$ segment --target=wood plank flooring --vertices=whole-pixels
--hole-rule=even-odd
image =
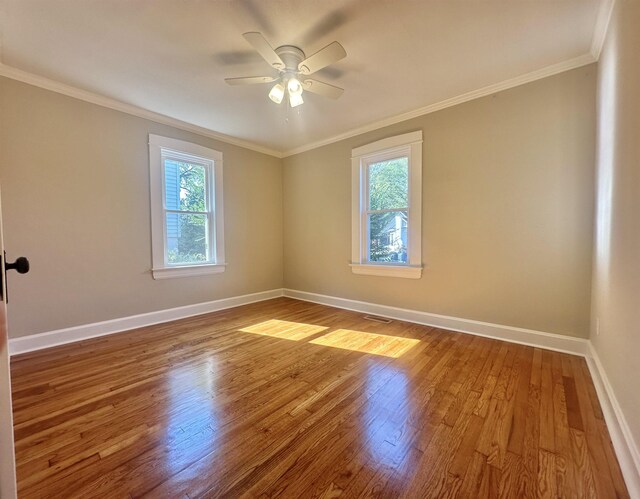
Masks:
[[[628,497],[585,361],[579,357],[401,322],[386,324],[364,320],[361,314],[285,298],[277,299],[20,356],[12,360],[19,498],[68,497],[294,497],[461,497]]]

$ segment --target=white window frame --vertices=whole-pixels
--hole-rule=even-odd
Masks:
[[[383,139],[352,150],[352,260],[350,266],[354,274],[419,279],[422,275],[422,254],[421,249],[422,235],[421,226],[422,204],[422,131],[418,131]],[[373,263],[368,261],[368,220],[367,215],[368,177],[368,165],[374,163],[404,156],[408,157],[408,246],[407,263]]]
[[[223,176],[223,156],[221,152],[188,142],[161,136],[149,134],[150,186],[152,248],[152,275],[154,279],[163,279],[213,274],[224,272],[226,266],[224,248]],[[207,198],[207,215],[209,219],[208,245],[210,254],[207,262],[184,264],[169,264],[166,258],[166,222],[164,158],[168,157],[192,162],[205,167],[207,182],[206,194]]]

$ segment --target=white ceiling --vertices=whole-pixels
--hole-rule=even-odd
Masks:
[[[279,151],[290,151],[384,119],[590,54],[602,0],[153,0],[0,0],[0,63]],[[319,79],[346,89],[337,102],[305,92],[305,104],[295,109],[272,103],[267,96],[269,85],[231,87],[222,82],[225,77],[274,74],[241,36],[246,31],[261,31],[273,47],[290,43],[301,48],[309,55],[336,39],[345,47],[348,57],[315,75]]]

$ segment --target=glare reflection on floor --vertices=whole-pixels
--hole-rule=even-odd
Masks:
[[[328,329],[327,327],[295,322],[291,322],[274,319],[241,329],[239,330],[243,332],[269,336],[289,340],[298,341]]]
[[[370,333],[359,331],[343,329],[339,329],[326,334],[309,342],[309,343],[320,345],[384,356],[398,358],[420,342],[416,339]]]
[[[378,465],[397,466],[404,456],[413,438],[411,427],[407,422],[410,413],[413,409],[413,400],[409,395],[408,379],[404,370],[388,366],[381,369],[375,364],[370,364],[367,374],[367,390],[372,392],[372,396],[367,399],[364,412],[361,417],[362,421],[362,427],[366,429],[366,447],[370,460]],[[381,380],[385,380],[381,386]]]
[[[166,447],[166,466],[169,473],[173,474],[177,473],[199,456],[212,452],[220,446],[216,438],[219,427],[219,423],[216,411],[216,394],[218,389],[216,385],[216,373],[218,368],[213,357],[209,357],[202,363],[177,366],[171,369],[168,374],[167,385],[168,392],[167,405],[161,410],[168,415],[165,430],[164,440]]]

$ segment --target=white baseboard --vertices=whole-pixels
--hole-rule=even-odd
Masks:
[[[179,307],[110,320],[31,335],[23,337],[9,339],[9,355],[16,355],[87,339],[111,334],[137,328],[203,314],[252,303],[275,298],[283,295],[282,289],[271,290]]]
[[[137,328],[184,318],[284,296],[302,300],[370,314],[378,315],[400,320],[498,339],[515,343],[584,356],[588,354],[588,341],[584,339],[537,331],[411,310],[289,289],[276,289],[267,291],[233,297],[94,323],[51,331],[8,340],[10,356]]]
[[[593,344],[589,341],[589,351],[586,359],[598,396],[608,429],[630,497],[640,499],[640,450],[633,437],[623,412],[620,406]]]
[[[284,296],[297,299],[390,318],[466,333],[502,340],[515,343],[583,356],[588,353],[588,340],[584,339],[509,326],[495,324],[394,307],[301,291],[289,289],[284,289]]]

